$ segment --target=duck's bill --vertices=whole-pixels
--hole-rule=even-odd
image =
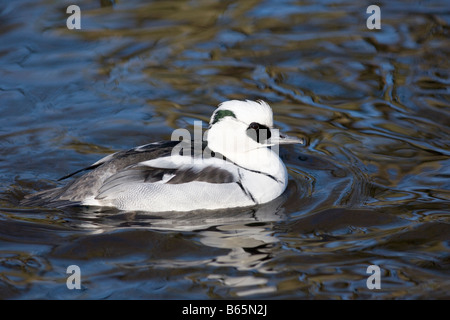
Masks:
[[[268,142],[271,144],[305,144],[305,140],[304,139],[286,135],[280,132],[279,134],[271,137]]]

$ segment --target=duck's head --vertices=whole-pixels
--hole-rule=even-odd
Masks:
[[[265,102],[261,100],[255,101],[248,101],[232,100],[221,103],[212,115],[209,129],[207,135],[208,146],[214,151],[222,153],[224,156],[232,158],[234,154],[241,154],[250,152],[259,149],[281,144],[292,144],[303,143],[303,140],[282,134],[278,130],[273,127],[273,113],[271,107]]]

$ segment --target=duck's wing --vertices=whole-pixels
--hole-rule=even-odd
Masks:
[[[209,185],[215,187],[219,185],[228,185],[236,184],[232,187],[240,189],[239,169],[231,164],[220,158],[196,158],[188,156],[174,155],[144,161],[120,170],[106,179],[99,190],[95,200],[101,200],[116,199],[120,197],[131,189],[136,188],[142,190],[144,189],[151,194],[153,190],[161,190],[165,189],[180,190],[184,188],[195,188],[201,184],[202,186]]]
[[[170,155],[174,147],[181,142],[175,141],[161,141],[137,147],[124,151],[120,151],[106,156],[89,166],[66,175],[59,179],[59,181],[72,177],[82,172],[86,173],[64,186],[41,191],[27,196],[21,201],[21,205],[28,206],[42,206],[61,207],[80,204],[85,198],[94,196],[105,180],[110,176],[131,165],[147,160]]]
[[[100,166],[108,162],[113,161],[122,166],[128,166],[132,162],[137,161],[141,161],[147,159],[153,159],[171,154],[174,147],[181,142],[175,141],[161,141],[159,142],[151,143],[133,148],[126,151],[122,151],[111,154],[104,157],[87,167],[83,168],[59,178],[58,181],[62,181],[79,173],[95,169]]]
[[[213,152],[204,145],[196,148],[195,143],[191,147],[178,144],[172,150],[170,154],[165,154],[156,158],[151,157],[139,162],[131,161],[133,164],[118,170],[104,180],[97,193],[90,201],[85,201],[86,204],[105,206],[114,206],[122,209],[131,210],[160,211],[186,211],[195,210],[200,208],[207,209],[224,208],[228,206],[245,206],[254,205],[256,201],[252,194],[242,182],[242,176],[246,174],[246,170],[225,159],[222,155]],[[138,154],[130,153],[122,159],[135,158]]]
[[[89,171],[63,187],[40,192],[24,200],[22,204],[27,205],[60,207],[79,204],[107,206],[115,206],[121,208],[160,208],[154,210],[163,210],[167,207],[171,207],[170,201],[178,201],[177,209],[189,208],[196,199],[200,199],[206,203],[197,205],[201,208],[214,202],[241,201],[242,205],[250,205],[254,203],[252,196],[243,186],[240,177],[240,168],[227,161],[220,155],[214,154],[203,145],[199,149],[193,144],[182,145],[177,141],[170,141],[145,145],[125,151],[118,152],[105,157],[88,167],[66,176],[68,177],[83,171]]]

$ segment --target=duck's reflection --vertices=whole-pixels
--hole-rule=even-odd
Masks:
[[[195,241],[209,247],[223,249],[218,251],[217,257],[196,261],[200,264],[209,266],[210,274],[202,276],[202,282],[213,283],[226,290],[232,290],[235,296],[245,296],[268,293],[275,291],[276,287],[269,284],[266,277],[257,276],[265,262],[271,258],[274,245],[278,240],[273,229],[273,223],[285,218],[283,205],[288,196],[282,196],[269,203],[254,208],[202,212],[178,213],[159,215],[150,215],[140,212],[114,213],[105,211],[101,212],[97,211],[89,214],[104,215],[101,222],[97,219],[90,221],[85,215],[85,221],[92,229],[93,233],[101,233],[116,230],[120,228],[144,228],[164,232],[181,232]],[[153,260],[138,264],[142,267],[154,266],[175,268],[188,263],[191,267],[197,265],[195,261],[180,261],[164,259],[160,261]],[[229,270],[235,270],[232,275]],[[96,226],[91,225],[94,220]]]

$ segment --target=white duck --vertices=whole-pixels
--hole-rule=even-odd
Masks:
[[[104,206],[113,207],[123,210],[136,210],[152,212],[206,210],[251,206],[268,202],[280,196],[286,188],[288,179],[286,168],[276,152],[271,147],[281,144],[303,143],[301,139],[281,135],[273,126],[273,113],[269,105],[263,101],[243,101],[233,100],[221,103],[212,115],[205,141],[169,141],[152,143],[112,154],[105,157],[88,167],[61,178],[65,179],[83,171],[90,170],[65,186],[39,192],[25,198],[21,203],[26,206],[38,206],[61,207],[72,205]]]

